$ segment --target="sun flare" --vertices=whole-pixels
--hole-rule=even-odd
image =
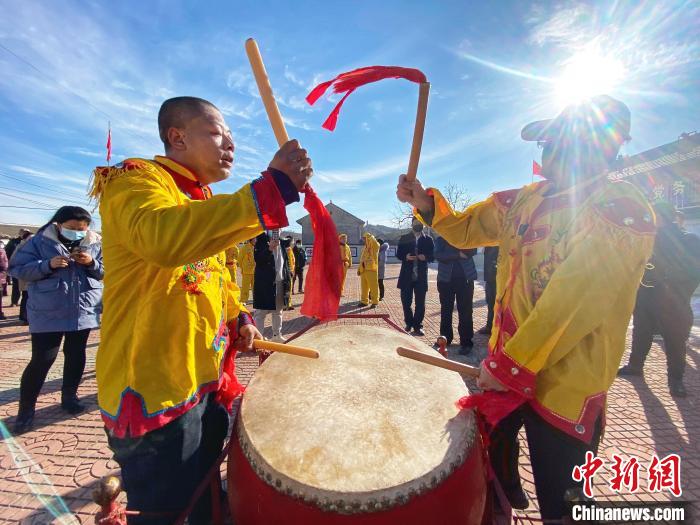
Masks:
[[[567,60],[561,75],[555,80],[554,91],[557,104],[561,107],[578,102],[586,98],[600,94],[608,94],[612,91],[622,82],[624,75],[624,68],[621,62],[613,57],[604,55],[595,47],[589,47]]]

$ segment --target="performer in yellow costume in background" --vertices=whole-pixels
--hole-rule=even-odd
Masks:
[[[286,239],[286,241],[288,244],[285,248],[287,255],[290,272],[289,284],[290,290],[289,296],[288,303],[285,310],[293,310],[292,302],[293,288],[293,277],[295,265],[295,256],[293,250],[293,240],[291,236]]]
[[[234,245],[226,249],[225,253],[226,257],[226,265],[228,269],[233,283],[238,284],[237,277],[237,270],[239,254],[239,250],[238,246]]]
[[[363,306],[368,306],[371,298],[371,308],[375,308],[379,301],[378,268],[378,260],[379,244],[372,234],[366,231],[364,235],[365,245],[361,254],[358,274],[361,278],[361,297],[360,304]]]
[[[255,237],[244,243],[244,244],[240,250],[239,255],[239,263],[241,271],[242,282],[241,283],[241,302],[245,304],[249,301],[250,292],[253,288],[255,268],[254,249],[256,239]]]
[[[251,349],[253,339],[261,337],[239,297],[239,290],[226,268],[225,250],[266,230],[282,228],[288,224],[284,206],[299,200],[298,191],[312,174],[311,161],[295,140],[286,143],[275,155],[263,175],[233,194],[212,195],[209,184],[228,178],[233,162],[233,139],[222,115],[211,102],[192,97],[180,97],[163,102],[158,117],[159,132],[166,152],[152,160],[131,158],[115,166],[95,169],[91,195],[99,201],[102,220],[103,250],[106,269],[101,340],[96,363],[98,401],[114,458],[120,466],[129,508],[147,513],[177,513],[186,507],[191,496],[221,451],[229,427],[226,406],[241,389],[233,372],[234,340],[240,349]],[[188,523],[210,523],[211,505],[208,495],[202,496]],[[155,523],[147,516],[130,517],[129,524]]]
[[[493,467],[512,505],[523,509],[528,502],[522,490],[517,465],[519,428],[525,425],[541,518],[559,520],[568,513],[564,492],[581,487],[572,478],[573,467],[584,464],[587,451],[596,451],[603,427],[606,393],[614,380],[625,346],[625,338],[642,272],[651,253],[655,234],[654,215],[644,196],[628,182],[609,182],[606,176],[630,130],[630,109],[612,97],[600,96],[564,110],[556,119],[532,123],[523,129],[522,137],[543,144],[542,173],[548,179],[519,189],[499,192],[463,211],[455,211],[437,189],[424,190],[420,183],[401,177],[397,193],[399,199],[415,205],[415,214],[446,240],[459,249],[499,245],[496,309],[488,356],[483,362],[478,383],[484,390],[510,391],[524,403],[496,425],[491,434],[490,456]]]
[[[347,244],[347,234],[340,234],[339,238],[341,257],[341,263],[343,267],[343,276],[341,290],[341,295],[343,295],[347,272],[348,268],[350,268],[352,264],[352,253],[349,246]]]

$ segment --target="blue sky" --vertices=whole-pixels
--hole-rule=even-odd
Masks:
[[[104,161],[107,126],[111,120],[114,162],[130,156],[150,156],[162,152],[155,121],[160,102],[173,95],[196,95],[211,100],[221,108],[235,137],[236,163],[231,179],[213,187],[216,193],[234,191],[265,168],[276,147],[244,53],[244,40],[252,35],[258,42],[291,136],[298,138],[313,158],[316,172],[313,183],[318,193],[371,223],[390,224],[395,206],[395,183],[407,164],[417,99],[417,85],[393,79],[359,89],[345,104],[335,133],[320,128],[335,102],[325,97],[310,108],[303,99],[313,85],[350,69],[371,65],[396,65],[421,69],[433,84],[419,176],[428,185],[442,187],[451,181],[466,188],[474,200],[495,191],[529,183],[532,160],[540,157],[537,147],[518,138],[521,126],[531,120],[555,115],[573,90],[602,88],[625,101],[633,111],[632,141],[622,152],[632,154],[676,139],[680,133],[700,128],[700,4],[691,1],[575,2],[359,1],[134,1],[0,1],[0,205],[55,208],[63,204],[86,204],[85,191],[91,169]],[[50,216],[50,210],[0,207],[0,222],[40,224]],[[576,76],[580,56],[594,55],[593,75]],[[291,222],[306,214],[300,204],[289,208]]]

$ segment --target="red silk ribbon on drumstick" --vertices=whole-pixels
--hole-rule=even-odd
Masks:
[[[457,407],[461,409],[475,409],[487,422],[491,431],[499,422],[518,408],[526,401],[526,398],[511,390],[503,392],[495,391],[485,391],[480,393],[476,393],[460,398],[457,402]]]
[[[304,316],[315,317],[323,321],[336,319],[340,300],[342,277],[342,270],[340,249],[336,228],[333,220],[326,208],[311,186],[307,184],[301,191],[305,194],[304,201],[304,207],[309,213],[312,229],[314,233],[313,253],[306,279],[305,297],[300,311]]]
[[[315,87],[306,97],[307,102],[312,106],[332,85],[334,93],[345,93],[321,127],[331,131],[335,129],[340,110],[345,101],[352,92],[360,86],[388,78],[405,79],[421,84],[427,81],[426,77],[420,70],[396,66],[369,66],[340,74],[331,80],[322,83]]]

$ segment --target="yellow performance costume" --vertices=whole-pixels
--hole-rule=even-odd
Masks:
[[[219,389],[222,362],[229,340],[237,335],[237,323],[246,321],[246,309],[240,304],[239,291],[226,268],[225,249],[266,231],[287,226],[284,201],[270,172],[234,193],[212,196],[209,189],[198,185],[196,176],[185,167],[163,156],[153,160],[129,159],[114,167],[95,169],[91,195],[100,200],[104,260],[107,267],[104,283],[104,309],[101,338],[96,365],[99,407],[106,426],[115,437],[135,437],[165,425],[197,404],[202,395]],[[204,200],[193,200],[182,188],[186,183],[201,194],[204,188]]]
[[[246,242],[240,250],[239,255],[239,264],[240,264],[242,280],[241,285],[241,302],[246,303],[249,299],[250,290],[253,288],[255,268],[254,249],[253,245],[249,242]]]
[[[290,289],[289,293],[289,297],[287,307],[291,307],[292,305],[293,286],[292,285],[293,277],[295,269],[295,258],[294,254],[293,249],[290,244],[286,249],[290,273],[289,284]]]
[[[524,396],[536,412],[552,425],[585,442],[590,442],[596,420],[605,409],[606,392],[614,380],[625,346],[625,337],[642,273],[652,250],[655,231],[653,214],[644,196],[632,184],[598,179],[557,193],[549,181],[535,183],[518,190],[499,192],[461,212],[455,212],[438,190],[430,189],[436,205],[431,227],[449,243],[460,249],[499,245],[495,322],[489,344],[489,355],[483,364],[502,384]]]
[[[361,278],[361,302],[368,306],[371,297],[372,304],[377,305],[379,301],[378,270],[378,253],[380,245],[371,233],[365,232],[364,236],[365,244],[361,254],[358,272]]]
[[[344,291],[344,287],[348,268],[352,265],[352,253],[350,248],[347,243],[347,234],[339,234],[339,241],[344,239],[345,243],[340,245],[341,259],[341,263],[343,267],[343,275],[341,287],[341,296]]]
[[[234,246],[227,248],[225,252],[226,258],[226,265],[230,273],[231,281],[237,284],[237,269],[239,254],[239,249],[235,244]]]

